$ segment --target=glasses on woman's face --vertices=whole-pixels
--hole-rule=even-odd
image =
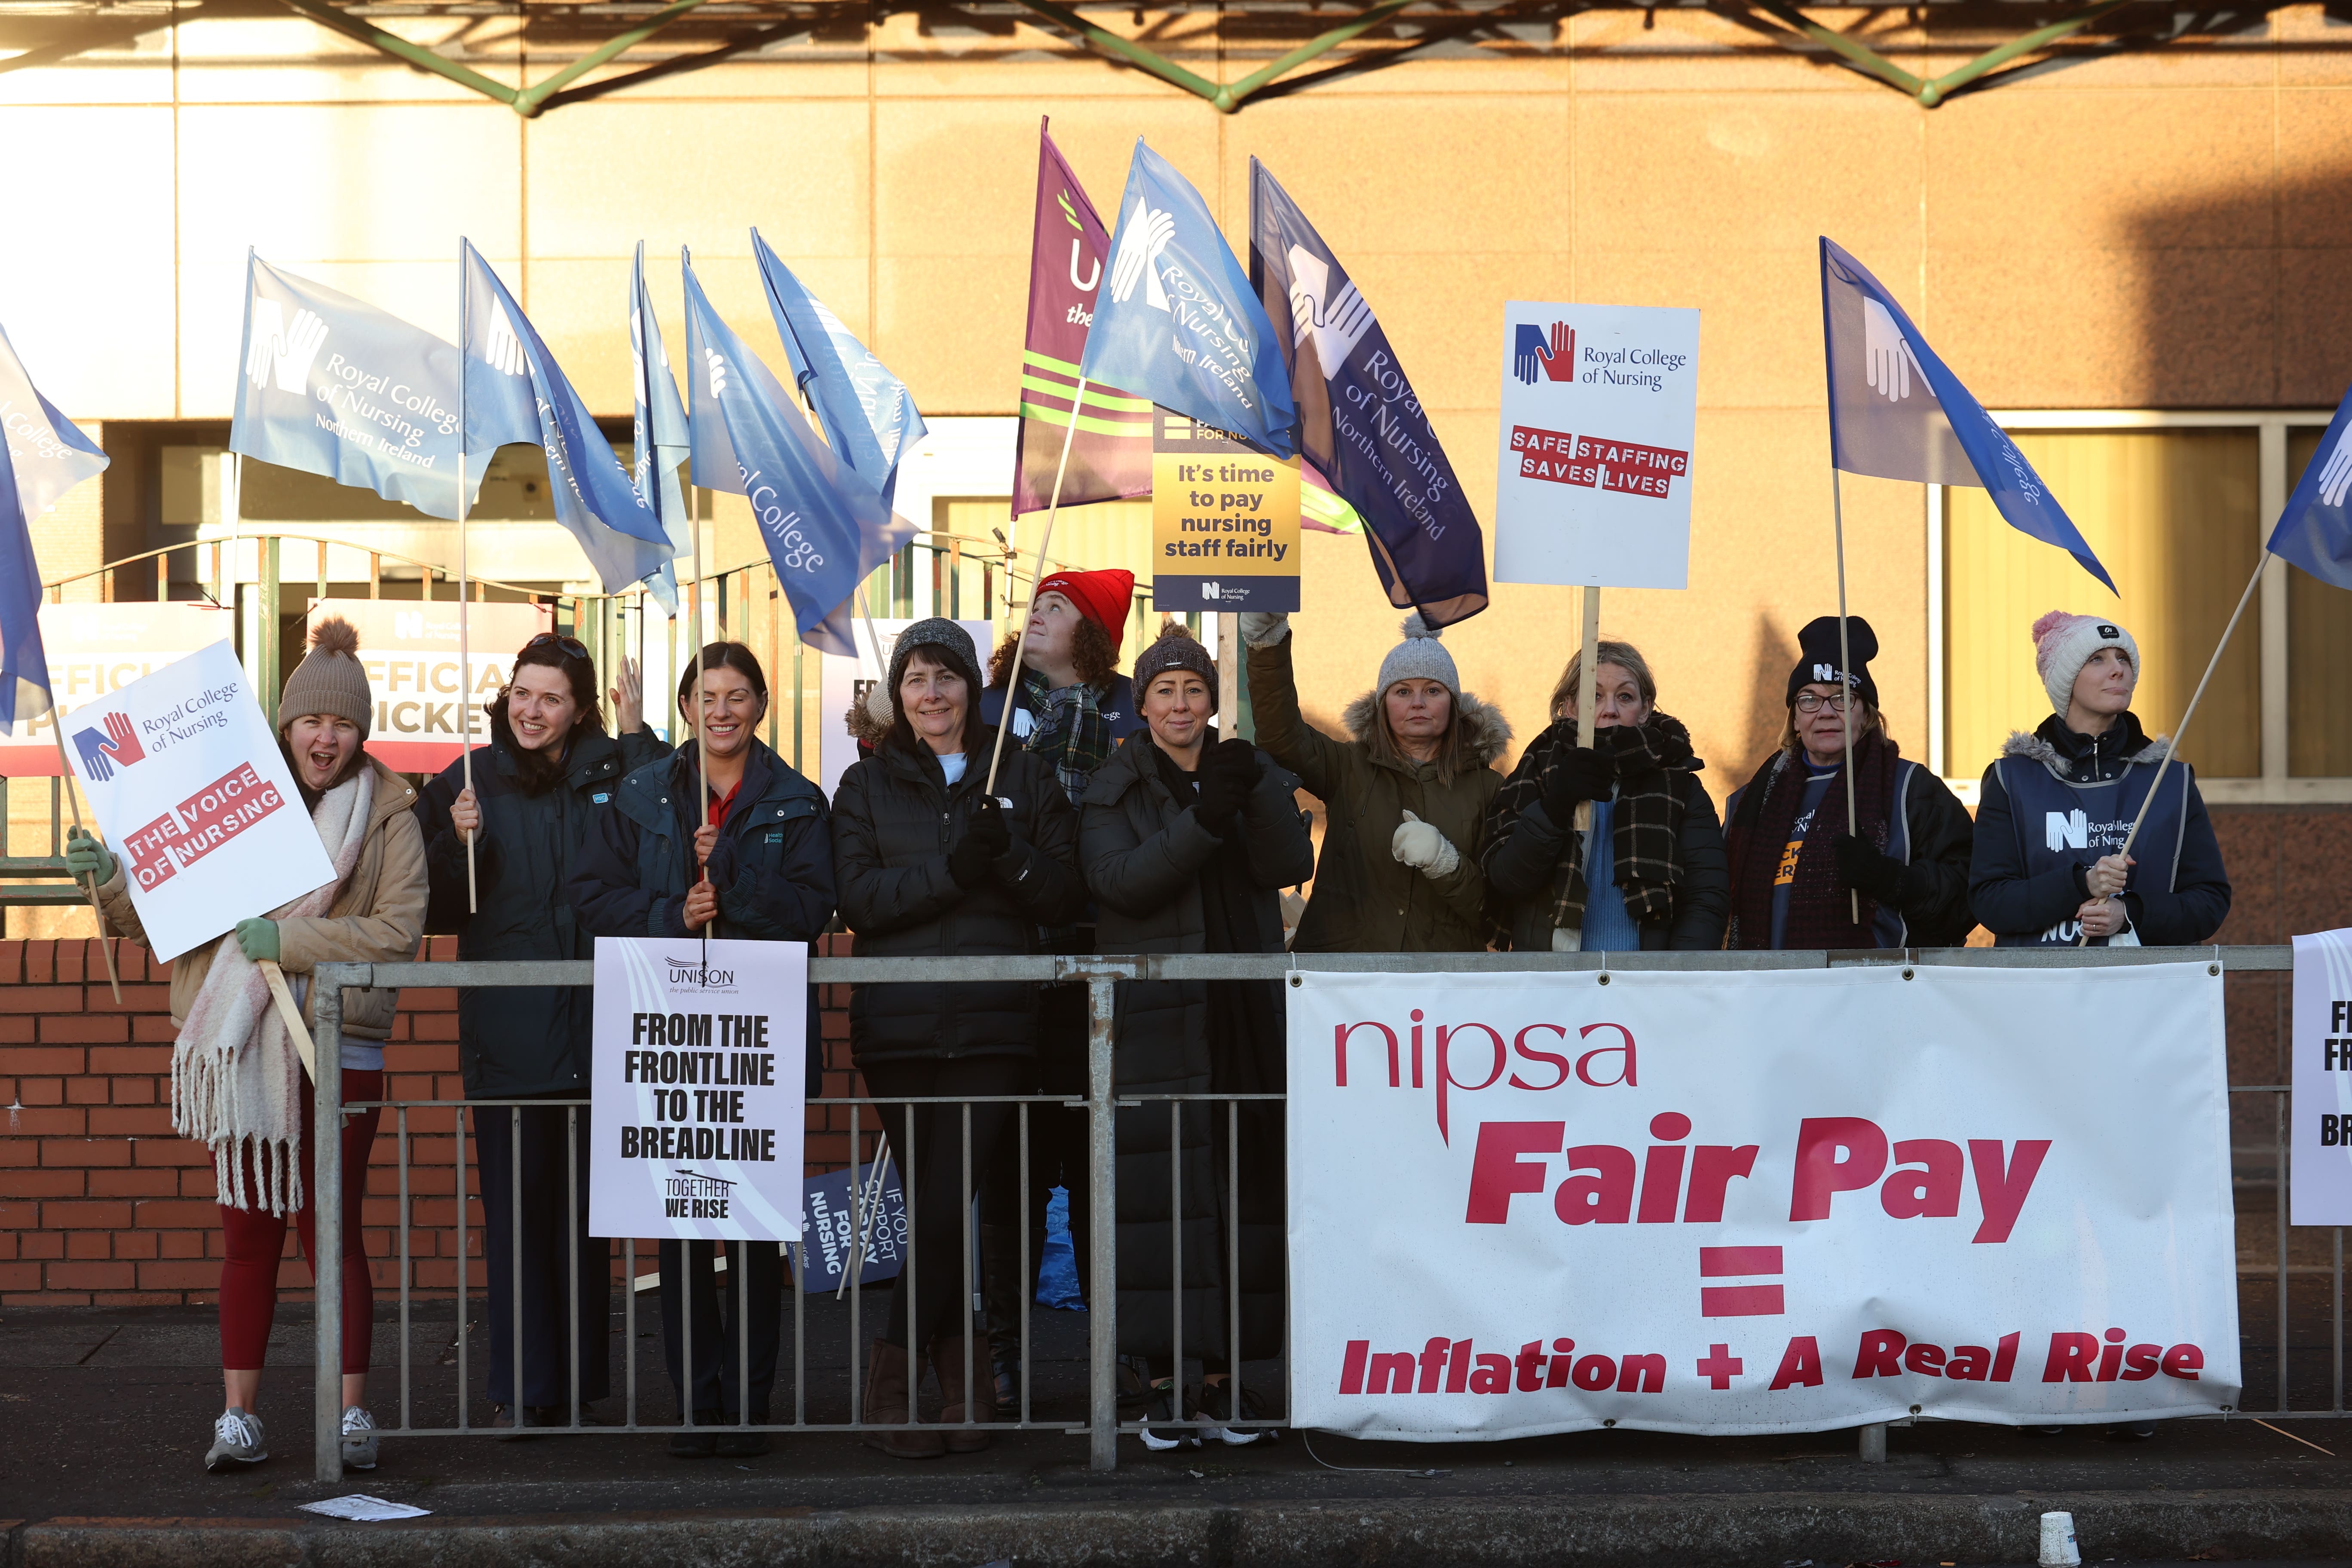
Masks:
[[[583,660],[590,660],[589,651],[582,642],[572,637],[551,632],[538,634],[526,644],[526,651],[551,644],[566,656]]]
[[[1800,712],[1810,714],[1816,712],[1825,704],[1833,711],[1843,712],[1848,705],[1848,696],[1843,692],[1825,694],[1805,691],[1798,694],[1794,705]]]

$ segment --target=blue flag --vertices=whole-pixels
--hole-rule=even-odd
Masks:
[[[2352,589],[2352,507],[2347,504],[2352,494],[2352,393],[2348,393],[2329,423],[2286,504],[2268,542],[2267,550],[2318,579],[2341,588]]]
[[[629,308],[634,399],[632,480],[639,495],[658,518],[669,541],[672,559],[647,581],[650,591],[670,615],[677,614],[677,588],[674,561],[692,552],[691,522],[677,471],[688,456],[691,442],[687,420],[643,273],[644,245],[640,240],[633,263]]]
[[[906,452],[928,432],[905,384],[884,366],[766,246],[755,227],[751,236],[772,318],[794,374],[797,389],[811,401],[829,444],[843,464],[877,490],[887,507],[894,495],[898,466]]]
[[[1289,371],[1268,316],[1196,190],[1139,137],[1112,243],[1109,279],[1097,300],[1080,369],[1087,382],[1112,385],[1234,436],[1255,448],[1286,459],[1298,453]]]
[[[558,520],[576,538],[607,593],[625,588],[657,573],[670,559],[667,535],[545,344],[478,252],[461,241],[465,292],[465,436],[468,456],[514,442],[542,447]]]
[[[5,335],[0,330],[0,727],[40,716],[52,707],[48,668],[39,629],[40,574],[29,533],[29,520],[48,510],[68,489],[103,470],[110,460],[99,447],[53,407],[34,385]]]
[[[277,270],[250,253],[239,383],[229,449],[278,466],[310,472],[408,504],[427,516],[453,520],[458,516],[457,350],[446,341],[337,290]],[[468,491],[478,497],[482,475],[467,475]]]
[[[1832,463],[1842,470],[1887,479],[1984,488],[2005,520],[2019,531],[2065,551],[2114,593],[2114,581],[2013,441],[1936,354],[1896,300],[1861,263],[1824,236],[1820,242]]]
[[[897,519],[877,491],[865,485],[811,429],[772,372],[740,342],[708,301],[689,265],[682,258],[688,325],[692,482],[746,497],[803,640],[825,652],[856,658],[856,649],[846,634],[846,605],[856,585],[913,536],[913,526]]]
[[[1476,614],[1489,603],[1481,530],[1423,407],[1374,314],[1321,237],[1265,168],[1252,158],[1251,274],[1266,313],[1290,321],[1292,331],[1278,335],[1297,406],[1300,450],[1360,517],[1376,571],[1393,605],[1418,607],[1430,626],[1447,626]]]

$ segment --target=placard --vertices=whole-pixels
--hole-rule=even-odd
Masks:
[[[807,948],[803,942],[598,937],[593,1016],[591,1234],[601,1237],[789,1241],[800,1237],[803,1221]]]
[[[1153,605],[1161,612],[1297,612],[1299,608],[1300,472],[1298,460],[1281,461],[1253,450],[1231,436],[1162,407],[1153,417]]]
[[[488,743],[491,731],[485,709],[509,680],[514,656],[534,637],[552,627],[552,606],[476,602],[463,605],[469,634],[470,693],[461,681],[458,602],[327,599],[314,602],[305,626],[314,628],[323,617],[341,616],[359,633],[361,662],[368,676],[376,712],[366,749],[394,772],[436,773],[457,760],[467,736],[475,746]],[[289,647],[286,667],[290,672],[300,655]]]
[[[917,622],[907,618],[877,618],[870,622],[861,616],[852,619],[852,634],[860,657],[853,658],[829,654],[821,655],[818,776],[814,780],[829,798],[837,789],[843,773],[858,759],[857,740],[848,731],[845,716],[853,703],[864,702],[870,689],[885,678],[898,636]],[[992,626],[986,620],[959,620],[956,624],[971,637],[981,661],[983,679],[991,652]],[[1030,718],[1025,710],[1017,710],[1017,721]],[[1018,722],[1013,740],[1027,732]]]
[[[272,728],[255,701],[231,644],[225,639],[79,707],[67,722],[74,771],[112,848],[123,862],[127,888],[155,956],[168,961],[228,931],[241,919],[258,917],[331,881],[334,870],[298,793]]]
[[[113,603],[42,605],[38,620],[49,668],[52,696],[70,734],[77,709],[232,635],[234,616],[208,603],[132,601]],[[61,771],[59,752],[51,733],[50,714],[0,727],[0,776],[56,777]]]
[[[1693,309],[1512,302],[1506,306],[1494,576],[1498,582],[1680,589],[1686,586],[1700,313]]]
[[[2291,1225],[2352,1226],[2352,929],[2293,936],[2294,964],[2291,1022]]]
[[[1720,1435],[1827,1430],[1912,1416],[2015,1425],[2095,1424],[2233,1410],[2241,1379],[2221,977],[2200,963],[2085,970],[1917,966],[1738,973],[1296,973],[1286,989],[1293,1421],[1363,1436],[1422,1440],[1500,1439],[1603,1426]],[[2130,1070],[2085,1042],[2129,1041]]]

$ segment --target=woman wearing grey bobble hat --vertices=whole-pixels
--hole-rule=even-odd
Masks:
[[[1288,616],[1252,612],[1239,617],[1259,744],[1327,805],[1326,835],[1310,899],[1291,946],[1297,952],[1477,952],[1486,947],[1486,884],[1479,862],[1484,819],[1503,777],[1491,766],[1510,741],[1510,726],[1499,712],[1463,689],[1454,662],[1417,610],[1403,622],[1404,639],[1384,658],[1375,687],[1343,710],[1349,739],[1328,736],[1305,721],[1298,706]]]

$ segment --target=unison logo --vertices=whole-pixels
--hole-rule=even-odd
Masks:
[[[707,987],[720,986],[730,987],[736,983],[733,971],[673,960],[668,961],[668,983],[673,985],[693,984]]]

